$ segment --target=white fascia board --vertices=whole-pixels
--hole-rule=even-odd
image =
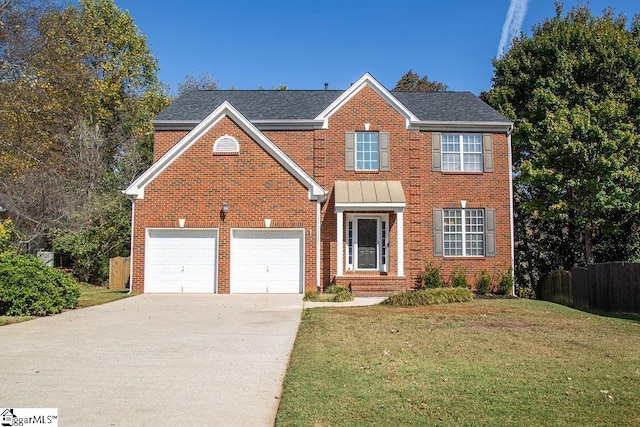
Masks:
[[[328,129],[328,122],[329,118],[362,89],[367,86],[373,89],[379,95],[390,105],[396,109],[400,114],[404,116],[408,123],[418,121],[418,118],[408,109],[389,91],[383,86],[372,76],[368,73],[366,73],[354,83],[316,117],[316,120],[322,120],[324,129]]]
[[[382,211],[386,210],[398,212],[402,212],[406,206],[406,203],[336,203],[335,206],[335,213],[339,213],[347,211]]]
[[[139,198],[144,198],[144,187],[176,160],[186,150],[197,141],[221,120],[225,117],[229,117],[237,124],[264,149],[291,173],[295,177],[309,189],[309,199],[315,200],[326,197],[327,192],[310,176],[274,144],[226,100],[175,145],[127,188],[125,194]]]
[[[192,120],[154,120],[151,122],[155,130],[191,130],[195,128],[202,121]]]
[[[253,120],[252,122],[259,130],[313,130],[322,128],[324,122],[321,120],[293,119],[288,120]]]
[[[410,122],[409,129],[415,129],[435,131],[451,131],[462,132],[469,131],[471,132],[476,131],[497,132],[510,134],[513,128],[513,122],[490,122],[468,121],[420,121],[418,120]]]
[[[259,130],[308,130],[321,129],[324,123],[322,120],[304,119],[277,120],[271,119],[269,120],[253,120],[252,122]],[[201,121],[177,120],[157,120],[152,122],[155,130],[185,130],[189,131],[195,128]]]

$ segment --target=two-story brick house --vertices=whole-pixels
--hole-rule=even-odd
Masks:
[[[390,92],[367,73],[345,90],[293,91],[196,91],[184,94],[155,119],[154,164],[125,190],[133,199],[132,242],[132,291],[139,292],[256,293],[279,292],[294,293],[322,289],[331,283],[351,285],[355,293],[362,295],[388,294],[412,288],[428,260],[440,265],[445,279],[456,265],[465,268],[472,283],[473,275],[486,268],[492,275],[512,267],[513,251],[510,143],[511,122],[469,92]]]

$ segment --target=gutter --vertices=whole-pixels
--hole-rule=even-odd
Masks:
[[[512,148],[512,138],[511,134],[513,130],[513,124],[507,134],[508,152],[509,187],[510,205],[510,221],[511,243],[511,271],[513,287],[512,288],[512,295],[515,296],[515,243],[514,220],[514,203],[513,180],[513,171]]]

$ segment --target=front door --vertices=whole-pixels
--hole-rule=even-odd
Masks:
[[[378,219],[358,219],[358,245],[357,268],[360,269],[376,269],[377,267],[378,253],[377,255]]]

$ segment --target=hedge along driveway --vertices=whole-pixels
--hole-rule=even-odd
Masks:
[[[4,379],[0,392],[0,404],[6,407],[35,407],[58,408],[60,425],[272,425],[275,418],[282,381],[299,323],[302,306],[302,295],[140,295],[111,303],[1,327],[0,378]]]

